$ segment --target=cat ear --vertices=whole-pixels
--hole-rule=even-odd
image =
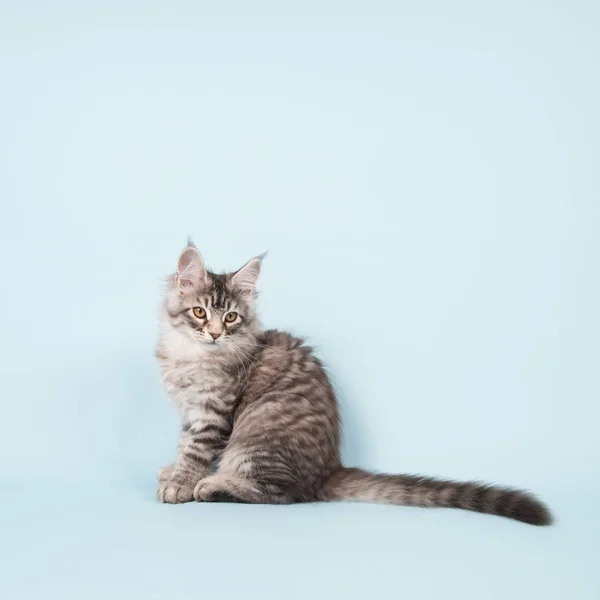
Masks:
[[[247,263],[232,276],[232,284],[240,290],[246,295],[253,296],[255,293],[256,284],[260,271],[262,261],[266,255],[266,252],[261,255],[252,259]]]
[[[205,267],[201,256],[198,250],[193,243],[191,239],[188,239],[188,246],[181,254],[178,261],[177,276],[177,283],[180,288],[197,287],[207,276],[207,271]]]

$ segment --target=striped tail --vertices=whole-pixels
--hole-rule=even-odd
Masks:
[[[422,507],[445,507],[462,509],[506,517],[534,525],[551,525],[553,516],[545,505],[528,492],[471,482],[460,482],[410,475],[388,475],[371,473],[355,468],[341,468],[332,475],[325,485],[319,496],[320,500],[326,501],[347,500]]]

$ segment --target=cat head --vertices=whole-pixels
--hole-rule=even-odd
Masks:
[[[208,271],[197,248],[190,239],[188,244],[179,257],[176,273],[168,279],[168,288],[165,306],[166,325],[174,332],[185,338],[187,342],[198,346],[198,350],[214,350],[227,347],[235,348],[241,351],[252,341],[260,328],[255,312],[256,284],[264,255],[252,259],[237,271],[226,274],[216,274]]]

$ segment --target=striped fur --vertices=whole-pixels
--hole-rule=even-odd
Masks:
[[[252,260],[234,274],[216,275],[207,270],[195,246],[189,244],[180,257],[177,274],[170,277],[162,315],[162,327],[156,355],[160,365],[163,384],[182,417],[180,444],[175,462],[160,470],[158,496],[160,502],[216,501],[281,504],[300,502],[345,500],[374,502],[413,506],[433,506],[459,508],[503,516],[538,525],[551,523],[549,509],[526,492],[472,483],[462,483],[408,475],[380,475],[342,466],[339,453],[340,433],[338,406],[330,381],[320,361],[302,340],[281,331],[263,331],[255,315],[255,284],[260,271],[260,257]]]
[[[552,520],[551,514],[543,504],[528,492],[473,482],[459,482],[412,475],[389,475],[370,473],[356,468],[342,468],[329,479],[319,495],[319,499],[324,501],[347,500],[393,504],[407,506],[456,508],[501,516],[536,525],[549,525]]]

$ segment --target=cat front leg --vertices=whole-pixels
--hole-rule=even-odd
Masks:
[[[157,476],[159,483],[167,482],[170,481],[174,473],[175,467],[175,463],[171,463],[162,467],[158,471]],[[179,447],[181,447],[183,443],[183,437],[186,436],[190,428],[189,422],[184,422],[180,435]]]
[[[215,421],[208,421],[204,420],[192,423],[182,433],[180,440],[177,459],[173,465],[165,467],[159,473],[159,479],[158,498],[160,502],[173,504],[193,501],[193,491],[199,480],[208,475],[213,464],[219,452],[224,448],[230,433],[230,429],[226,424]]]
[[[175,465],[174,463],[160,468],[157,475],[159,480],[157,481],[162,482],[170,480],[174,471]]]

